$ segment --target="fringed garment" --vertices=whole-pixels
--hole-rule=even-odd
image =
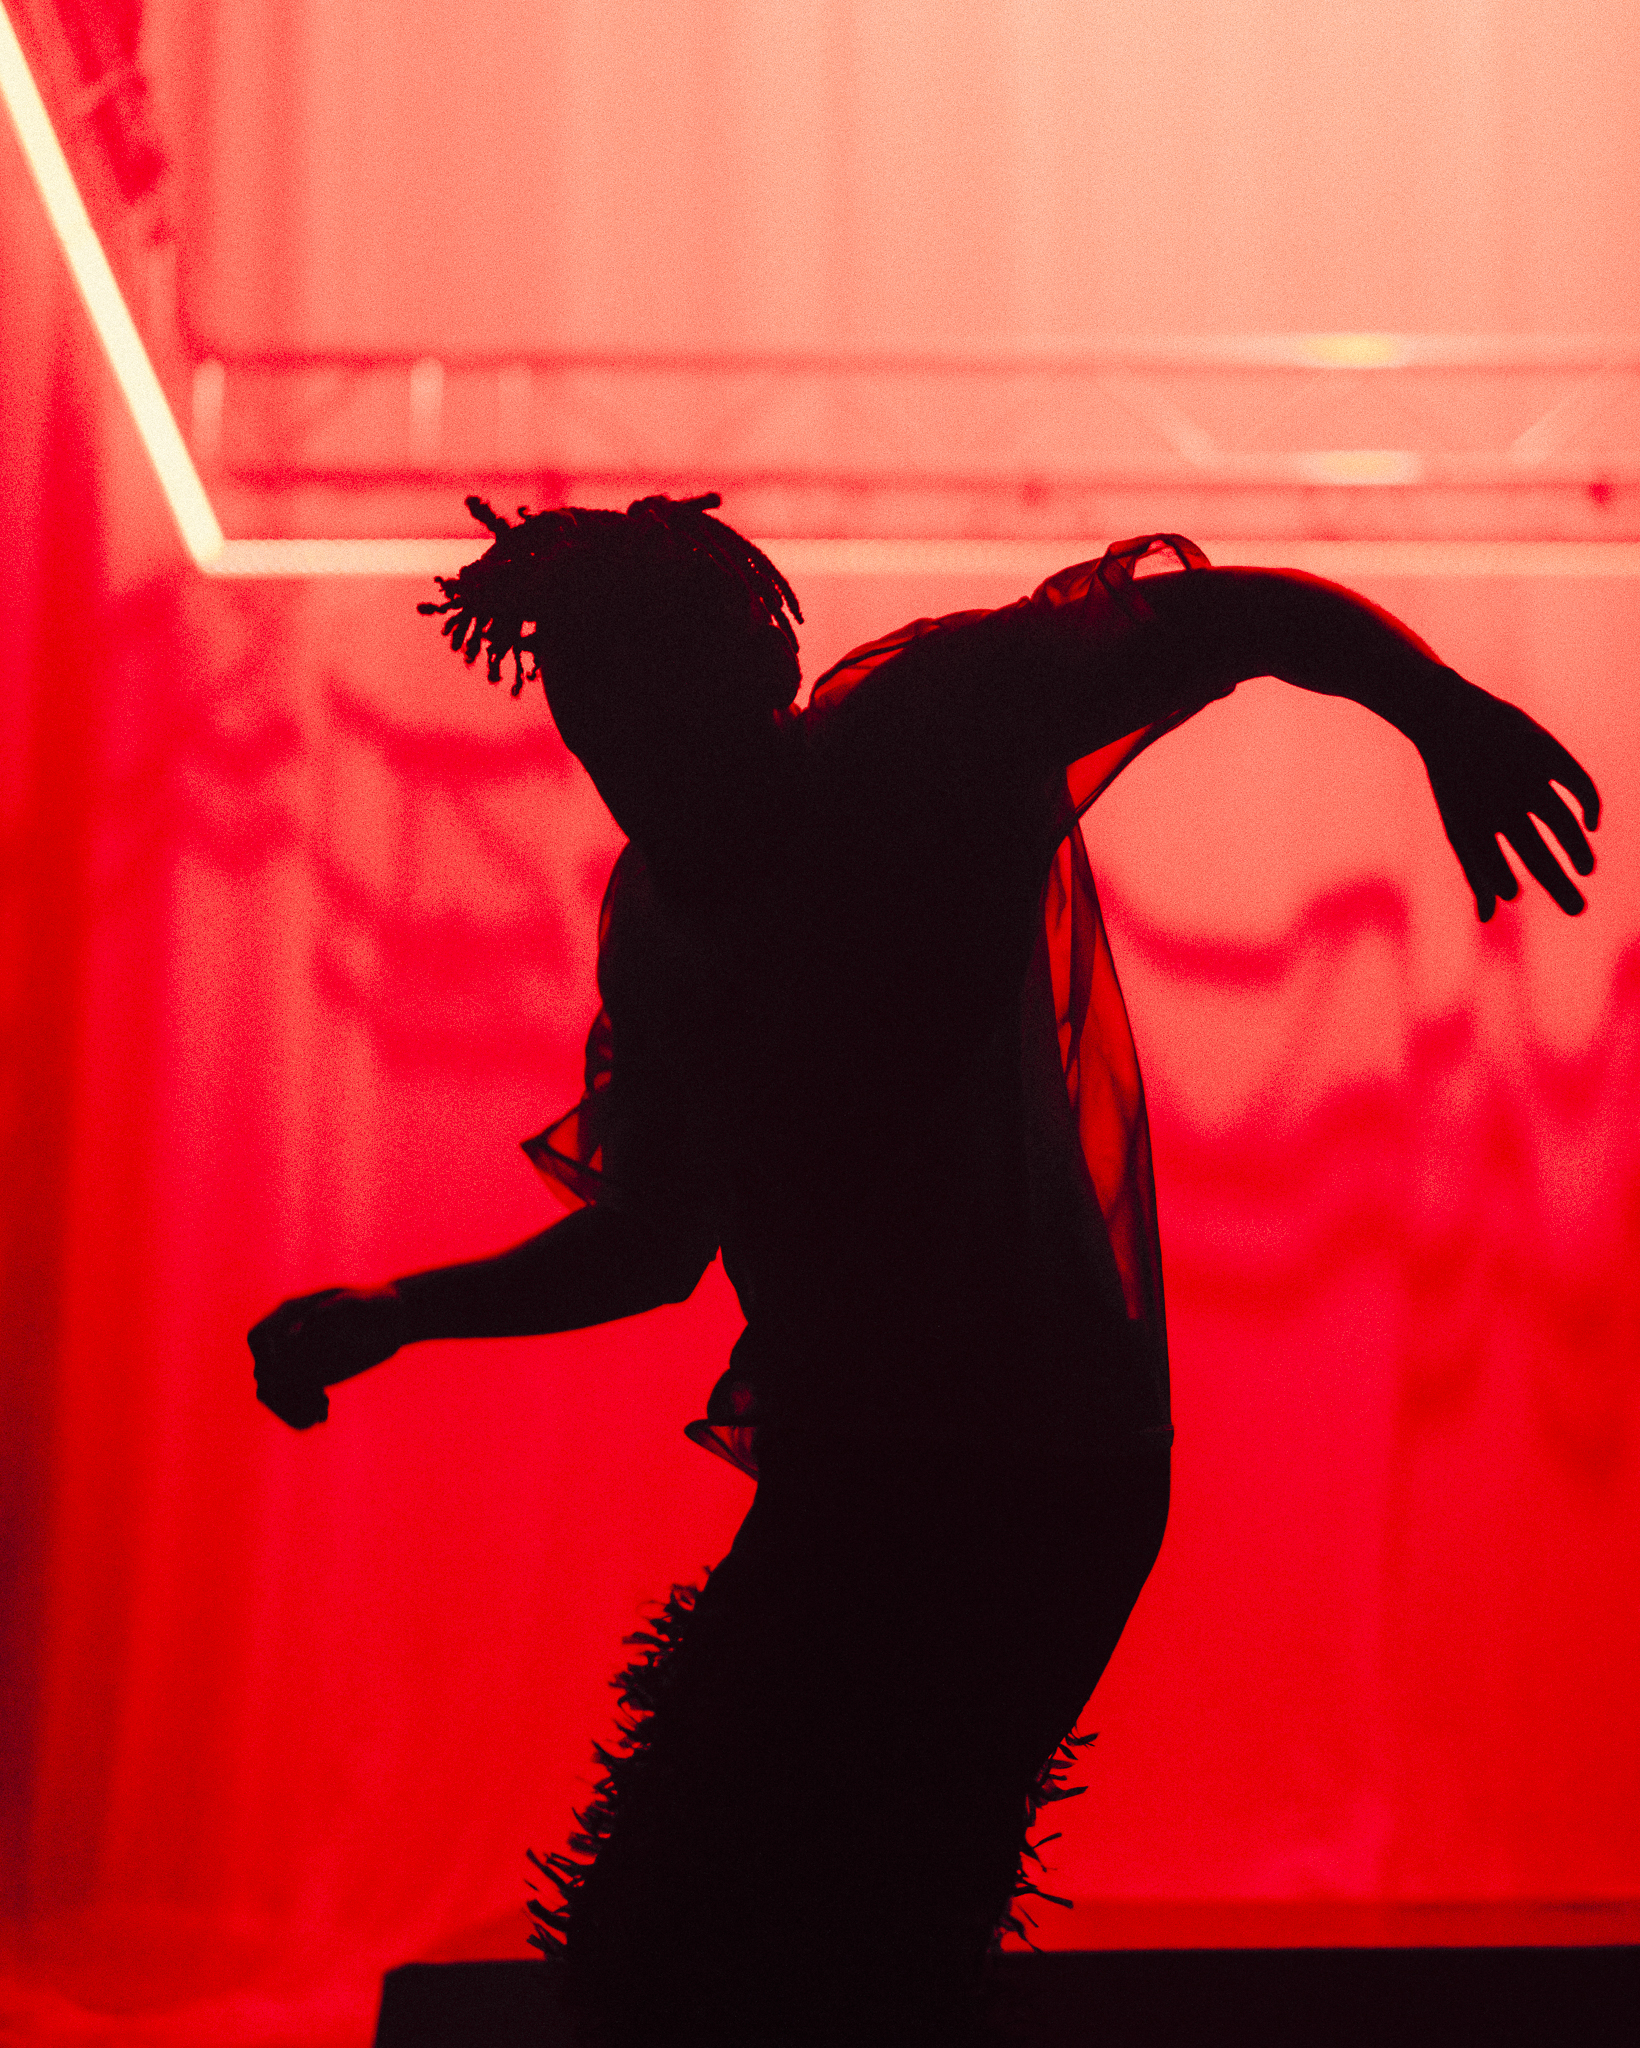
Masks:
[[[683,907],[665,900],[629,846],[606,894],[584,1099],[525,1149],[571,1199],[606,1202],[718,1242],[748,1323],[692,1437],[757,1478],[756,1498],[729,1554],[698,1590],[678,1588],[618,1681],[625,1730],[568,1854],[536,1859],[562,1898],[533,1908],[591,2039],[803,2047],[828,2039],[955,2042],[977,2023],[983,1958],[1034,1895],[1028,1834],[1042,1804],[1068,1795],[1073,1731],[1154,1560],[1165,1523],[1171,1430],[1159,1251],[1143,1087],[1076,817],[1130,758],[1207,701],[1201,692],[1134,732],[1100,696],[1150,617],[1133,569],[1162,547],[1188,568],[1203,560],[1187,541],[1130,542],[1002,611],[922,621],[840,663],[784,727],[791,801],[781,844],[721,902]]]
[[[1108,1658],[1162,1540],[1169,1454],[1161,1442],[1107,1460],[1042,1461],[1010,1470],[899,1458],[855,1466],[846,1491],[811,1457],[788,1461],[772,1441],[755,1503],[727,1558],[696,1588],[677,1588],[615,1684],[623,1707],[621,1742],[598,1755],[604,1775],[566,1854],[539,1860],[559,1897],[534,1903],[542,1948],[556,1950],[589,2040],[619,2044],[699,2039],[769,2048],[815,2048],[827,2041],[955,2044],[970,2039],[982,2019],[985,1961],[1003,1929],[1029,1934],[1031,1909],[1052,1896],[1028,1836],[1043,1805],[1070,1796],[1076,1720]]]

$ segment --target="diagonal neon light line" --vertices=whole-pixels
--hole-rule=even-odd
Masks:
[[[0,3],[0,91],[54,233],[193,564],[208,575],[236,577],[303,577],[317,575],[429,575],[452,572],[475,553],[475,539],[421,540],[227,540],[86,207],[5,6]]]
[[[224,547],[224,535],[86,209],[6,9],[0,5],[0,89],[54,232],[190,555],[197,566],[208,569]]]
[[[475,538],[226,538],[100,241],[6,9],[0,0],[0,93],[63,254],[194,566],[210,576],[237,578],[307,578],[323,576],[425,577],[453,573],[480,545]],[[1262,539],[1207,545],[1211,558],[1229,563],[1271,563],[1336,576],[1640,576],[1640,542],[1302,542]],[[863,577],[914,574],[1007,574],[1034,578],[1089,549],[1088,537],[1050,538],[1011,541],[781,538],[764,543],[795,576]],[[1386,337],[1298,337],[1295,346],[1352,345],[1351,366]]]

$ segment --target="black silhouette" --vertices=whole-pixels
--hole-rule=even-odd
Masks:
[[[325,1419],[329,1388],[418,1339],[563,1331],[684,1299],[720,1247],[747,1325],[692,1437],[757,1476],[756,1496],[730,1552],[698,1591],[679,1587],[619,1681],[627,1733],[570,1849],[539,1861],[562,1901],[532,1908],[592,2039],[757,2043],[960,2041],[979,2025],[981,1962],[1028,1883],[1026,1834],[1042,1801],[1064,1795],[1073,1730],[1156,1557],[1166,1520],[1171,1429],[1154,1196],[1138,1068],[1075,816],[1141,748],[1255,674],[1358,700],[1416,743],[1481,918],[1518,888],[1498,838],[1568,913],[1584,901],[1537,828],[1541,820],[1580,875],[1594,862],[1559,782],[1595,827],[1599,798],[1585,770],[1534,721],[1448,670],[1406,629],[1348,591],[1287,571],[1217,570],[1177,535],[1126,542],[1003,610],[920,621],[839,664],[795,713],[797,600],[769,562],[709,514],[717,498],[501,519],[469,499],[495,543],[430,605],[465,658],[541,676],[553,716],[629,838],[605,896],[585,1097],[526,1149],[585,1206],[510,1252],[369,1289],[335,1288],[285,1303],[250,1333],[260,1399],[295,1428]],[[1141,561],[1171,554],[1181,573],[1134,577]]]

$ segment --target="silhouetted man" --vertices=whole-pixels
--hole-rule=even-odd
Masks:
[[[1410,632],[1348,591],[1288,571],[1218,570],[1175,535],[1125,543],[1004,609],[922,621],[845,659],[797,712],[796,599],[772,563],[709,514],[717,498],[501,519],[471,499],[495,545],[442,589],[453,646],[542,679],[553,717],[627,836],[603,909],[586,1096],[527,1149],[584,1204],[556,1226],[495,1258],[286,1302],[251,1333],[260,1398],[296,1428],[325,1418],[326,1389],[420,1339],[560,1332],[683,1300],[720,1249],[747,1324],[692,1436],[755,1475],[758,1491],[732,1549],[699,1592],[680,1587],[621,1683],[632,1727],[566,1854],[543,1860],[563,1903],[534,1909],[591,2033],[613,2040],[953,2042],[976,2024],[979,1964],[1021,1890],[1024,1831],[1060,1784],[1074,1728],[1155,1559],[1166,1520],[1171,1426],[1154,1199],[1139,1073],[1075,817],[1139,750],[1251,675],[1352,698],[1398,726],[1422,752],[1443,821],[1483,919],[1518,889],[1498,837],[1568,913],[1584,901],[1533,821],[1587,874],[1593,857],[1557,781],[1596,824],[1598,793],[1579,764],[1535,722],[1444,668]],[[1140,561],[1171,556],[1179,572],[1134,578]]]

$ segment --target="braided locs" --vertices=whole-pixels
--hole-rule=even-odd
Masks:
[[[633,624],[655,636],[672,631],[707,639],[777,629],[786,658],[769,663],[768,695],[775,704],[789,703],[798,685],[796,622],[803,617],[792,587],[762,551],[709,513],[722,502],[715,491],[683,501],[656,495],[636,500],[625,513],[570,507],[533,514],[521,506],[514,524],[479,497],[467,497],[468,511],[494,536],[492,547],[453,577],[436,577],[443,601],[419,604],[423,615],[446,615],[442,631],[470,666],[485,652],[489,681],[499,683],[506,656],[514,661],[513,697],[541,674],[540,657],[561,621],[595,640],[600,631],[630,634]]]

